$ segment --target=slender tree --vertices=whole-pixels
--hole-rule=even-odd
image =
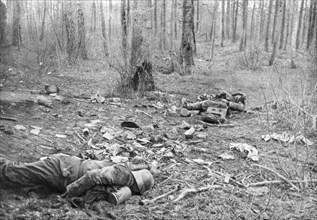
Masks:
[[[243,0],[243,20],[242,35],[240,39],[240,43],[239,50],[242,51],[245,49],[247,42],[247,27],[248,11],[248,0]]]
[[[229,0],[225,1],[227,2],[226,17],[226,33],[227,39],[230,39],[230,13],[231,13],[230,11],[231,7],[230,5],[231,1]]]
[[[183,7],[182,5],[183,11],[183,17],[182,34],[181,45],[180,49],[181,53],[180,62],[182,64],[184,64],[184,74],[187,75],[191,74],[191,66],[194,65],[193,54],[193,35],[192,37],[193,31],[192,32],[194,19],[193,10],[194,5],[193,4],[193,0],[183,0]]]
[[[200,21],[200,0],[196,0],[196,21],[195,32],[198,33]]]
[[[213,59],[214,55],[215,44],[216,34],[217,19],[218,15],[218,10],[219,4],[218,0],[215,1],[213,12],[212,15],[212,19],[211,36],[211,42],[210,55],[210,59]]]
[[[105,18],[103,5],[102,0],[100,0],[100,12],[101,24],[101,28],[103,43],[104,53],[105,57],[109,57],[108,47],[107,40],[106,31]],[[110,28],[108,33],[110,34],[111,24],[108,25],[110,25],[109,28]]]
[[[279,29],[275,27],[274,32],[273,47],[271,55],[269,62],[269,64],[270,66],[274,64],[275,59],[277,51],[277,47],[280,31]],[[279,26],[281,21],[281,15],[283,8],[282,0],[276,0],[276,2],[275,7],[278,9],[275,9],[275,16],[274,20],[276,21],[276,26]]]
[[[5,4],[0,0],[0,46],[3,46],[6,42],[6,24],[7,14],[7,10]]]
[[[234,13],[233,26],[233,33],[232,42],[235,43],[236,41],[236,34],[238,19],[239,4],[239,0],[236,0],[234,4],[234,11],[233,9]]]
[[[306,49],[309,49],[311,43],[313,39],[314,33],[315,25],[317,6],[317,2],[315,0],[311,0],[310,5],[309,19],[308,28],[307,40],[306,45]]]
[[[265,6],[265,2],[266,1],[262,0],[260,2],[260,20],[259,35],[259,40],[262,41],[263,39],[264,28],[265,18],[264,8]]]
[[[92,5],[91,21],[91,25],[90,32],[92,33],[96,31],[96,5],[95,0],[93,0]]]
[[[290,34],[290,25],[291,19],[290,6],[289,8],[288,4],[286,4],[287,15],[286,30],[285,42],[284,43],[283,49],[286,50],[289,40]]]
[[[222,6],[221,11],[222,9],[221,14],[222,12],[221,21],[221,47],[224,47],[225,30],[225,0],[222,0]]]
[[[270,28],[271,18],[272,10],[273,0],[270,0],[269,4],[268,19],[266,28],[265,41],[265,51],[268,52],[269,42]]]
[[[42,17],[41,32],[39,38],[40,41],[42,42],[44,38],[45,28],[46,10],[47,12],[46,1],[47,0],[44,0],[44,6],[42,7],[44,7],[43,11],[44,9],[43,17]]]
[[[177,0],[174,0],[174,8],[173,6],[174,10],[174,17],[175,15],[174,24],[174,39],[177,39],[178,35],[178,31],[177,18]]]
[[[85,24],[84,15],[81,3],[78,3],[77,6],[77,13],[78,37],[78,48],[80,52],[81,56],[84,60],[87,60],[88,58],[86,46],[86,33]]]
[[[111,42],[112,32],[112,15],[113,5],[112,0],[109,0],[109,10],[108,25],[108,35]],[[100,2],[101,4],[102,6],[102,2]],[[104,14],[104,12],[101,13]]]
[[[254,22],[255,18],[255,13],[256,1],[255,3],[254,1],[253,6],[251,17],[251,21],[250,34],[250,39],[253,40],[254,38],[254,34],[256,34],[255,29],[254,31],[255,27],[255,20]]]
[[[122,30],[121,32],[122,38],[122,42],[123,56],[125,65],[127,66],[127,34],[128,36],[127,27],[128,29],[127,21],[126,4],[126,0],[121,0],[121,26]]]
[[[76,46],[75,45],[75,27],[72,13],[71,8],[66,8],[64,12],[64,21],[66,33],[67,40],[66,45],[66,49],[68,56],[67,58],[69,63],[72,64],[74,61],[74,54]]]
[[[164,49],[165,51],[166,47],[166,0],[162,0],[161,9],[161,30],[160,45],[160,49]]]
[[[291,16],[291,22],[290,24],[292,25],[290,35],[291,35],[290,39],[291,49],[291,68],[296,68],[296,64],[295,60],[296,54],[296,41],[297,29],[296,31],[297,26],[297,22],[298,20],[296,18],[298,12],[297,9],[298,5],[297,4],[297,0],[290,0]]]
[[[286,11],[286,0],[283,0],[282,5],[283,3],[283,10],[282,8],[283,12],[282,17],[281,29],[280,40],[279,49],[281,50],[283,48],[284,38],[285,27]]]
[[[303,15],[303,24],[301,40],[300,42],[303,44],[304,44],[307,38],[307,29],[308,23],[307,25],[308,21],[308,2],[310,1],[306,0],[305,3]]]
[[[302,0],[301,3],[299,14],[298,23],[296,42],[296,49],[298,49],[300,45],[300,36],[302,25],[302,19],[303,15],[304,5],[305,0]]]
[[[154,20],[154,30],[156,36],[158,30],[157,25],[157,0],[154,0],[153,14]]]
[[[12,28],[13,26],[12,37],[12,45],[15,46],[20,46],[22,43],[21,23],[21,11],[20,0],[15,0],[13,6],[13,23]]]

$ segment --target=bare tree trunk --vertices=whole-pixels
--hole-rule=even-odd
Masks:
[[[200,21],[200,0],[195,0],[197,1],[196,6],[196,23],[195,32],[198,33]]]
[[[309,21],[308,30],[307,40],[306,45],[306,49],[309,49],[311,43],[313,39],[315,26],[316,14],[317,6],[317,2],[315,0],[311,0],[310,7]]]
[[[103,40],[104,54],[107,59],[109,56],[107,41],[106,30],[105,25],[106,27],[105,22],[105,18],[103,5],[102,0],[100,0],[100,10],[101,26],[102,36]],[[111,28],[111,19],[109,22],[109,32]],[[111,17],[110,15],[109,18]]]
[[[154,18],[154,31],[156,36],[157,32],[157,0],[154,0],[154,5],[153,10],[154,10],[153,14]]]
[[[108,33],[109,39],[111,42],[112,32],[112,13],[113,7],[112,0],[109,0],[109,11],[108,26]],[[100,4],[102,4],[101,1]],[[104,14],[104,12],[101,13]],[[107,54],[106,57],[108,57]]]
[[[177,20],[177,0],[174,0],[174,13],[175,17],[174,22],[174,39],[177,39],[178,35],[178,31]]]
[[[81,55],[82,59],[86,60],[88,59],[86,45],[86,33],[84,16],[82,7],[81,3],[77,3],[77,12],[78,18],[77,22],[78,28],[78,49]]]
[[[272,8],[273,0],[270,0],[269,5],[268,19],[267,24],[266,32],[265,37],[265,51],[268,52],[269,43],[270,27],[271,20]]]
[[[127,33],[127,22],[126,5],[126,0],[121,0],[121,23],[122,33],[121,31],[122,37],[122,50],[125,66],[127,66]]]
[[[46,9],[47,11],[46,4],[46,0],[44,0],[44,11],[42,20],[41,31],[39,38],[40,42],[42,42],[44,37],[45,27]]]
[[[279,0],[275,0],[275,9],[273,21],[273,25],[272,38],[272,44],[273,42],[275,38],[274,39],[275,35],[274,37],[275,34],[276,26],[277,19],[276,21],[277,17],[278,16],[276,16],[278,12],[277,10],[278,10],[276,6],[277,5]]]
[[[231,14],[230,10],[231,8],[230,4],[230,0],[227,0],[227,4],[226,19],[226,32],[227,40],[231,39],[230,38],[230,12]]]
[[[171,47],[172,49],[174,45],[173,40],[174,23],[174,20],[176,15],[174,15],[174,1],[176,0],[172,0],[171,7],[171,13],[170,28],[170,41]]]
[[[195,13],[194,6],[194,1],[192,4],[192,18],[191,16],[192,22],[191,20],[192,27],[192,31],[193,47],[193,52],[195,55],[197,51],[196,44],[196,38],[195,31],[194,16],[194,11]]]
[[[193,35],[192,37],[193,30],[192,32],[193,24],[193,0],[183,0],[183,18],[182,35],[180,52],[181,57],[180,62],[182,65],[184,62],[184,74],[186,75],[190,75],[191,73],[191,66],[194,65],[193,56]]]
[[[280,18],[283,7],[282,0],[276,0],[276,5],[274,6],[278,9],[275,9],[275,16],[274,20],[276,21],[275,25],[276,24],[274,31],[273,48],[272,53],[270,58],[269,63],[270,66],[274,64],[275,59],[277,51],[277,45],[279,37],[279,34],[280,32],[276,27],[280,25],[281,18]]]
[[[162,7],[161,14],[161,28],[160,47],[161,51],[163,48],[165,51],[166,47],[166,0],[162,0],[162,2],[161,9]]]
[[[265,21],[265,17],[264,8],[265,2],[266,1],[262,0],[260,2],[260,21],[259,36],[259,40],[262,41],[263,39],[264,27]]]
[[[247,25],[248,9],[248,0],[243,0],[243,20],[242,35],[240,39],[240,43],[239,50],[241,51],[245,50],[247,42]]]
[[[291,18],[290,7],[287,5],[286,4],[287,8],[286,6],[287,10],[287,19],[286,30],[286,34],[285,41],[283,49],[286,50],[288,44],[288,40],[290,36],[290,26]]]
[[[291,25],[292,23],[291,32],[291,39],[290,37],[291,43],[291,68],[296,68],[295,58],[296,56],[296,38],[297,32],[296,27],[297,29],[297,18],[296,20],[297,12],[297,0],[290,0],[291,15]]]
[[[305,0],[302,0],[301,3],[299,14],[298,26],[297,30],[296,43],[296,49],[298,49],[300,45],[300,36],[302,24],[302,20],[303,12],[304,4]]]
[[[282,21],[281,28],[280,32],[281,30],[280,40],[279,49],[281,50],[283,48],[284,38],[285,22],[286,12],[286,0],[283,0],[283,8]]]
[[[301,43],[304,44],[306,42],[307,38],[307,29],[308,23],[307,25],[308,21],[308,1],[309,0],[305,1],[304,12],[303,21],[303,25],[302,36]]]
[[[12,37],[12,45],[21,47],[20,46],[22,43],[21,25],[21,11],[20,2],[19,0],[15,0],[13,4],[13,23],[12,28],[13,26]]]
[[[68,11],[67,8],[64,12],[64,21],[66,33],[67,40],[66,45],[66,50],[68,55],[68,59],[67,57],[69,63],[71,64],[75,61],[73,60],[75,49],[75,27],[71,10],[69,9]]]
[[[0,46],[2,46],[6,44],[6,24],[7,14],[7,10],[5,4],[0,0]]]
[[[233,24],[234,22],[233,29],[233,35],[232,42],[235,43],[236,41],[236,33],[237,27],[238,17],[239,1],[240,0],[236,0],[235,5],[234,3],[235,9],[234,17],[234,21]]]
[[[255,26],[254,22],[255,18],[254,20],[255,9],[256,3],[255,1],[253,4],[252,14],[251,16],[251,20],[250,35],[250,40],[252,41],[254,38],[254,32],[255,34],[254,28],[255,30],[254,26]]]
[[[225,0],[222,0],[222,7],[221,11],[222,9],[221,14],[222,12],[221,21],[221,47],[224,47],[225,30],[225,25],[224,27],[225,21]]]
[[[214,7],[213,13],[212,16],[212,20],[211,37],[211,41],[210,56],[210,60],[212,60],[214,56],[215,41],[216,35],[216,30],[215,32],[217,24],[218,10],[219,3],[218,0],[216,0]]]
[[[95,0],[93,0],[92,4],[92,8],[91,27],[90,32],[93,33],[96,31],[96,5]]]

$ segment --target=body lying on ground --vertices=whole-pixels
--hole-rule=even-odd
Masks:
[[[131,169],[123,164],[116,164],[108,160],[86,160],[81,158],[60,153],[47,157],[46,159],[31,163],[22,163],[14,162],[0,157],[0,187],[5,188],[22,187],[30,189],[48,188],[54,191],[64,193],[63,196],[68,198],[77,197],[83,197],[89,202],[96,200],[103,199],[107,200],[110,193],[115,191],[121,187],[129,187],[132,195],[140,195],[151,188],[154,184],[154,179],[150,171],[145,169],[137,171],[131,171]]]

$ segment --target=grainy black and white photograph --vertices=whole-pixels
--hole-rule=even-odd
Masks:
[[[317,0],[0,0],[0,220],[62,220],[66,219],[89,220],[115,219],[140,220],[158,219],[237,220],[317,220]]]

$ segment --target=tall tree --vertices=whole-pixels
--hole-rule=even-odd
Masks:
[[[297,21],[296,17],[298,12],[297,9],[298,5],[297,4],[297,0],[290,0],[291,16],[291,22],[290,24],[292,25],[291,30],[291,34],[290,32],[291,38],[290,36],[291,52],[291,68],[296,68],[296,64],[295,60],[296,54],[296,40],[297,30],[296,32],[297,25]]]
[[[178,31],[177,18],[177,0],[174,0],[174,8],[173,6],[174,10],[174,17],[175,15],[174,22],[174,39],[177,39],[178,35]]]
[[[283,0],[282,5],[283,3],[283,10],[282,8],[283,12],[282,17],[281,29],[280,40],[279,49],[281,50],[283,48],[284,38],[285,27],[286,13],[286,0]]]
[[[231,14],[230,10],[231,8],[230,4],[230,0],[225,1],[227,2],[226,17],[226,33],[227,39],[230,39],[230,12]]]
[[[83,59],[86,60],[88,59],[87,51],[86,46],[86,33],[85,24],[84,15],[81,3],[77,3],[77,15],[78,35],[78,48]]]
[[[160,49],[164,49],[165,51],[166,47],[166,0],[162,0],[161,9],[161,30],[160,45]]]
[[[201,23],[200,18],[200,0],[196,0],[197,4],[196,2],[196,21],[195,32],[198,33],[199,27],[200,21]]]
[[[298,49],[300,45],[300,36],[302,25],[302,19],[303,15],[304,5],[305,0],[302,0],[301,3],[299,14],[298,23],[298,25],[296,39],[296,49]]]
[[[255,3],[254,1],[253,6],[251,17],[251,21],[250,34],[250,39],[253,40],[254,38],[254,34],[256,34],[256,31],[254,30],[255,28],[255,15],[256,1]]]
[[[121,24],[122,32],[121,30],[122,40],[122,50],[125,66],[127,66],[127,34],[128,36],[127,27],[128,29],[127,21],[126,4],[126,0],[121,0]]]
[[[21,23],[21,11],[20,0],[15,0],[13,4],[13,23],[12,28],[13,26],[12,37],[12,45],[15,46],[20,46],[22,43]]]
[[[222,6],[221,11],[222,9],[221,14],[222,12],[221,21],[221,47],[224,47],[225,30],[225,0],[222,0]]]
[[[268,19],[266,28],[265,39],[265,51],[268,52],[269,41],[270,29],[271,18],[272,10],[273,0],[270,0],[269,4]]]
[[[213,59],[214,55],[215,44],[216,34],[217,19],[218,15],[218,10],[219,4],[218,0],[216,0],[214,6],[212,15],[212,19],[211,36],[211,41],[210,56],[210,60]]]
[[[182,34],[180,52],[180,63],[185,65],[184,66],[184,74],[187,75],[191,74],[191,66],[194,65],[193,54],[193,35],[192,37],[193,32],[192,30],[194,23],[193,25],[194,20],[193,9],[194,5],[193,0],[183,0],[183,7],[182,5],[183,11],[183,17]]]
[[[269,62],[269,64],[270,66],[274,64],[275,59],[277,51],[277,47],[280,31],[279,29],[275,27],[274,32],[273,47],[271,55]],[[276,21],[276,26],[279,26],[281,21],[281,15],[283,7],[282,0],[276,0],[276,2],[275,7],[278,9],[275,9],[275,16],[274,20]]]
[[[236,34],[238,19],[239,4],[239,0],[236,0],[234,4],[234,11],[233,9],[234,13],[233,26],[233,33],[232,42],[235,43],[236,41]]]
[[[0,0],[0,46],[3,46],[5,44],[6,38],[6,26],[7,12],[5,4]]]
[[[67,37],[66,46],[66,50],[68,55],[67,60],[68,58],[68,63],[72,64],[74,61],[73,57],[74,59],[75,45],[75,27],[72,13],[71,8],[66,8],[63,15],[64,19],[65,28],[66,32],[66,39]]]
[[[240,43],[239,50],[242,51],[245,49],[247,42],[247,30],[248,8],[248,0],[243,0],[243,18],[242,31],[242,35],[240,39]]]
[[[91,21],[91,25],[90,32],[92,33],[96,31],[96,5],[95,0],[93,0],[92,5]]]
[[[109,11],[108,26],[108,35],[110,40],[111,40],[112,34],[112,13],[113,7],[112,0],[109,0]],[[101,1],[100,4],[102,5]],[[105,13],[103,12],[102,12],[103,14]],[[99,9],[102,10],[104,9]]]
[[[303,15],[304,13],[303,18],[303,26],[302,30],[301,43],[304,44],[305,40],[306,42],[307,36],[307,29],[308,23],[307,25],[308,21],[308,5],[309,1],[308,0],[306,1],[305,2],[304,10]]]
[[[286,4],[287,15],[286,30],[285,42],[284,43],[283,49],[286,50],[289,40],[290,34],[290,29],[291,15],[291,11],[289,6],[288,5],[290,4]]]
[[[107,40],[105,24],[105,18],[103,5],[102,0],[100,0],[100,12],[101,24],[101,28],[103,43],[104,53],[105,57],[109,57],[108,47]],[[110,35],[111,24],[108,25],[110,25],[109,27],[110,29],[109,28],[109,33]],[[112,20],[108,21],[111,22],[111,21]]]
[[[45,29],[45,25],[46,13],[47,9],[46,4],[46,0],[44,0],[44,6],[42,7],[44,7],[43,11],[44,9],[43,17],[42,17],[41,32],[39,38],[39,39],[42,43],[44,37]]]
[[[260,20],[259,35],[259,40],[262,41],[263,39],[264,28],[265,18],[264,8],[265,6],[265,2],[266,1],[262,0],[260,2]]]
[[[310,5],[309,17],[308,30],[306,46],[306,49],[309,49],[311,43],[313,39],[315,26],[315,22],[316,18],[317,4],[316,0],[311,0]]]
[[[155,36],[157,33],[157,28],[158,30],[157,25],[157,0],[154,0],[153,14],[154,20],[154,28]]]

